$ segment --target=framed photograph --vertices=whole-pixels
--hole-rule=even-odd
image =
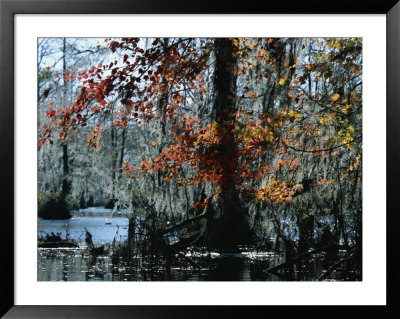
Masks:
[[[289,3],[232,3],[228,6],[207,1],[196,7],[180,1],[1,1],[1,62],[0,111],[2,180],[7,185],[2,193],[3,217],[2,300],[1,314],[6,318],[121,317],[232,317],[262,314],[309,316],[310,310],[348,317],[369,312],[387,318],[399,315],[395,291],[397,280],[394,271],[398,239],[395,199],[398,155],[397,151],[399,90],[399,5],[396,0],[383,2]]]

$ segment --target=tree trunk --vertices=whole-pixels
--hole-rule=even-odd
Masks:
[[[125,140],[126,128],[123,128],[122,131],[122,139],[120,152],[119,167],[121,168],[123,165],[124,154],[125,148]],[[119,179],[121,178],[122,174],[122,170],[120,170],[119,173]]]
[[[250,228],[247,213],[240,200],[239,195],[235,187],[236,181],[235,173],[238,166],[238,162],[237,147],[234,135],[234,124],[232,120],[232,115],[235,111],[236,107],[236,72],[237,64],[236,57],[233,56],[233,49],[232,40],[227,38],[216,38],[215,43],[216,64],[214,81],[215,91],[215,99],[213,108],[218,129],[222,131],[222,139],[217,150],[217,160],[221,165],[221,177],[219,184],[221,190],[220,197],[220,203],[210,218],[214,219],[207,224],[212,228],[208,231],[212,244],[217,247],[231,248],[236,245],[248,242],[250,235]]]
[[[111,158],[112,164],[111,162],[112,170],[111,176],[112,180],[112,190],[111,197],[108,204],[106,206],[109,208],[114,208],[115,200],[116,177],[117,167],[118,154],[117,149],[117,133],[115,127],[113,127],[112,123],[112,119],[110,120],[111,126],[110,124],[111,134]],[[112,115],[113,113],[113,108],[111,112]]]
[[[71,184],[69,180],[69,163],[68,152],[67,135],[65,135],[64,140],[62,146],[62,151],[63,171],[62,180],[61,199],[65,204],[66,198],[70,193],[71,189]],[[67,70],[66,65],[66,38],[63,38],[63,77],[65,75]],[[63,84],[63,102],[66,106],[67,102],[67,83],[64,77]]]

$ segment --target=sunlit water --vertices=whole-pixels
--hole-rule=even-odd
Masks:
[[[61,233],[61,238],[66,238],[68,231],[69,235],[69,239],[79,242],[84,242],[85,238],[85,227],[92,235],[92,239],[95,244],[109,243],[113,241],[114,237],[118,241],[122,241],[126,239],[127,235],[129,219],[125,217],[74,217],[67,220],[50,220],[40,219],[38,222],[38,235],[40,236],[44,234],[53,232],[55,233]],[[110,222],[112,224],[105,224]]]

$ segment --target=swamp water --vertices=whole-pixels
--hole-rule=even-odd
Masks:
[[[114,238],[117,243],[126,240],[129,220],[125,217],[74,217],[68,220],[38,220],[38,235],[42,236],[47,233],[60,233],[62,238],[68,238],[79,243],[79,249],[55,249],[39,248],[37,253],[38,261],[37,277],[38,281],[270,281],[293,280],[315,280],[322,272],[322,264],[317,258],[300,269],[295,269],[283,276],[266,273],[264,270],[283,262],[285,258],[272,252],[249,250],[244,249],[239,253],[194,253],[187,251],[186,255],[200,264],[207,265],[207,268],[197,269],[190,267],[165,267],[165,265],[154,265],[139,257],[134,257],[128,262],[120,258],[116,260],[109,255],[94,257],[90,255],[85,244],[85,227],[92,235],[93,242],[96,246],[103,245],[110,246]]]

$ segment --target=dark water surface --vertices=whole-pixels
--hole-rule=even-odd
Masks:
[[[141,261],[138,258],[132,265],[124,264],[120,264],[116,268],[112,261],[112,258],[108,256],[96,257],[89,256],[84,249],[38,249],[38,281],[248,281],[259,280],[278,281],[283,279],[271,274],[266,274],[263,270],[268,268],[272,259],[277,262],[279,259],[275,256],[266,256],[251,258],[245,255],[241,256],[231,257],[217,256],[208,261],[210,266],[208,269],[204,269],[198,270],[191,267],[185,268],[172,268],[168,271],[164,268],[160,267],[147,270],[145,265],[141,265]]]
[[[243,251],[239,253],[220,253],[216,252],[203,254],[187,252],[188,257],[207,267],[199,270],[189,266],[177,267],[165,267],[165,265],[152,265],[138,257],[134,257],[128,263],[121,259],[115,260],[110,257],[111,253],[105,256],[94,257],[90,255],[85,244],[85,228],[91,233],[96,246],[104,244],[109,247],[114,238],[118,242],[123,242],[127,237],[129,218],[121,217],[75,217],[68,220],[38,220],[38,232],[39,236],[52,232],[61,234],[62,239],[67,236],[79,243],[80,249],[38,249],[38,267],[37,272],[39,281],[167,281],[256,281],[305,280],[313,280],[322,272],[321,263],[315,260],[303,269],[294,269],[292,273],[284,277],[267,273],[264,270],[284,262],[283,257],[270,252]]]

